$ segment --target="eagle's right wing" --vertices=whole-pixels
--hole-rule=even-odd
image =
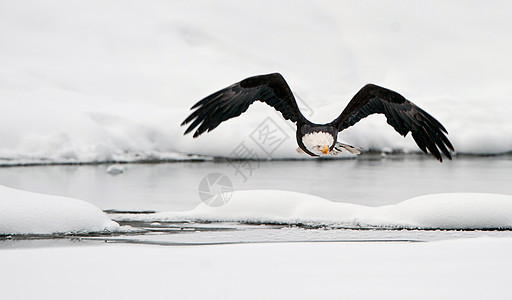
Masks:
[[[282,114],[285,119],[295,122],[304,118],[300,112],[298,106],[291,90],[281,74],[277,73],[262,75],[247,78],[215,93],[203,99],[197,103],[190,109],[197,109],[192,113],[183,121],[182,126],[192,122],[192,123],[186,130],[184,134],[186,134],[198,127],[193,136],[195,138],[205,132],[213,130],[222,122],[240,115],[247,110],[250,105],[257,100],[265,103],[271,106]]]

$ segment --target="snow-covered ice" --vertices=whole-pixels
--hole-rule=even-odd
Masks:
[[[361,299],[511,299],[510,279],[512,238],[477,238],[423,243],[386,242],[328,243],[287,243],[175,247],[135,246],[118,245],[61,247],[1,250],[2,272],[0,276],[0,286],[4,299],[135,299]]]
[[[0,235],[39,234],[75,233],[112,232],[120,230],[120,225],[113,221],[102,211],[90,203],[81,200],[70,198],[23,191],[10,188],[0,185]]]
[[[111,165],[107,167],[106,171],[108,174],[115,175],[123,173],[126,171],[126,167],[121,165]]]
[[[244,142],[262,157],[267,157],[248,137],[268,115],[293,138],[294,130],[272,109],[257,102],[240,118],[230,121],[198,139],[182,136],[183,130],[179,125],[193,104],[203,97],[248,76],[279,71],[283,74],[296,94],[310,109],[305,115],[316,123],[328,122],[335,118],[360,87],[371,82],[397,90],[441,121],[449,131],[449,137],[459,153],[494,154],[512,151],[511,86],[512,19],[508,15],[510,4],[503,1],[494,5],[477,2],[406,4],[400,1],[348,3],[343,1],[261,1],[236,6],[230,0],[182,2],[155,1],[144,5],[115,0],[101,5],[56,0],[44,2],[33,1],[5,1],[0,12],[0,141],[0,164],[192,159],[188,153],[210,156],[230,156],[237,145]],[[371,116],[339,136],[345,142],[365,149],[419,151],[411,138],[404,139],[385,123],[382,116]],[[295,152],[296,142],[289,138],[272,154],[272,158],[307,158]]]
[[[234,191],[229,202],[220,207],[211,207],[205,204],[201,204],[189,211],[181,212],[163,212],[148,216],[152,220],[175,220],[179,219],[213,221],[232,221],[262,223],[308,224],[341,226],[351,228],[396,228],[419,229],[512,229],[512,196],[496,194],[476,193],[451,193],[426,195],[417,197],[392,205],[377,207],[371,207],[348,203],[333,202],[313,195],[286,191],[264,190]],[[138,216],[130,216],[126,218],[138,218]]]

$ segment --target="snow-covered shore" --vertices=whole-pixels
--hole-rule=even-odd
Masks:
[[[70,299],[140,299],[144,298],[161,299],[177,298],[182,299],[216,298],[231,299],[306,299],[317,298],[370,299],[509,299],[512,295],[508,282],[512,261],[508,258],[512,248],[512,238],[479,237],[471,239],[462,239],[428,242],[403,242],[391,241],[259,243],[199,246],[161,246],[116,244],[82,245],[78,242],[71,247],[0,249],[2,297],[8,299]],[[444,229],[511,228],[512,196],[476,193],[427,195],[411,199],[395,205],[372,207],[343,203],[335,203],[319,197],[292,192],[263,190],[235,192],[227,204],[215,208],[202,205],[188,212],[167,212],[144,217],[146,221],[179,218],[190,219],[302,223],[368,225],[382,227],[440,228]],[[0,186],[0,234],[37,234],[117,231],[120,227],[97,208],[80,200],[21,191]],[[7,247],[12,240],[2,241]]]
[[[117,216],[117,220],[168,221],[181,220],[196,221],[270,223],[291,224],[306,224],[349,228],[414,229],[442,229],[457,230],[490,229],[512,229],[512,196],[496,194],[474,193],[460,193],[434,194],[417,197],[396,204],[378,207],[372,207],[348,203],[334,202],[312,195],[294,192],[274,190],[247,190],[234,192],[227,203],[219,207],[212,207],[202,203],[192,210],[164,212],[146,215],[125,215]],[[103,212],[91,204],[81,200],[65,197],[28,192],[0,186],[0,235],[110,232],[119,231],[120,227]]]
[[[37,235],[91,233],[106,233],[120,230],[120,225],[113,221],[102,211],[90,203],[80,200],[71,198],[23,191],[6,187],[0,185],[0,235],[22,235],[24,234]]]
[[[329,1],[261,1],[252,4],[234,5],[230,0],[171,3],[157,0],[145,5],[113,0],[101,5],[54,0],[49,2],[29,1],[3,3],[0,13],[0,141],[0,164],[53,163],[190,159],[187,154],[228,157],[242,142],[264,158],[268,157],[249,137],[268,116],[290,136],[269,158],[303,158],[296,153],[293,129],[274,110],[255,103],[243,117],[221,125],[214,131],[197,139],[182,136],[183,130],[179,125],[193,104],[206,95],[251,75],[278,71],[282,73],[298,96],[308,118],[319,123],[332,121],[364,83],[372,82],[398,91],[434,116],[445,125],[458,153],[487,154],[512,152],[512,120],[508,114],[512,110],[511,63],[512,41],[508,38],[512,23],[507,13],[511,5],[506,2],[494,5],[476,2],[468,3],[417,4],[394,1],[384,3]],[[411,137],[403,139],[380,117],[369,117],[340,135],[340,139],[364,149],[418,151]]]
[[[0,285],[3,299],[32,299],[36,298],[61,299],[167,299],[336,299],[510,299],[512,295],[509,283],[510,278],[512,242],[511,238],[477,238],[473,239],[418,243],[389,242],[329,243],[291,243],[170,247],[112,245],[39,248],[35,249],[6,249],[0,250],[3,271],[0,276]]]
[[[471,229],[512,229],[512,196],[496,194],[476,193],[453,193],[424,195],[406,200],[397,204],[378,207],[372,207],[348,203],[334,202],[312,195],[294,192],[271,190],[234,191],[229,201],[221,207],[212,207],[202,203],[190,211],[180,212],[164,212],[142,217],[156,221],[167,220],[234,221],[238,222],[323,225],[353,228],[377,228],[436,229],[466,230]],[[123,216],[128,219],[137,219],[141,216]]]

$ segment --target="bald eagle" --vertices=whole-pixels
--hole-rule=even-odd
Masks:
[[[245,112],[251,104],[258,100],[267,104],[281,113],[284,118],[296,124],[296,136],[299,150],[311,156],[335,155],[344,150],[353,153],[359,153],[358,148],[337,142],[338,133],[355,124],[363,118],[375,113],[380,113],[385,115],[388,124],[404,137],[411,131],[413,138],[421,150],[426,154],[430,153],[442,163],[442,157],[441,152],[449,159],[454,148],[446,136],[447,132],[443,125],[429,114],[396,92],[373,84],[368,84],[359,90],[339,116],[332,122],[325,124],[316,124],[309,121],[302,115],[292,92],[282,75],[277,73],[250,77],[214,93],[196,103],[190,110],[194,110],[183,122],[181,126],[191,123],[184,133],[184,135],[197,128],[193,136],[195,138],[205,132],[213,130],[221,123],[227,120],[238,116]]]

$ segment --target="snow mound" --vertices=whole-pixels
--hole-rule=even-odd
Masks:
[[[512,229],[512,196],[496,194],[474,193],[461,193],[433,194],[412,198],[397,204],[379,207],[371,207],[347,203],[333,202],[316,196],[294,192],[269,190],[249,190],[234,192],[230,201],[222,207],[211,207],[205,204],[201,204],[192,210],[184,212],[162,212],[151,217],[155,220],[184,219],[210,221],[235,221],[239,222],[301,224],[331,225],[349,228],[428,229]]]
[[[4,186],[0,186],[0,235],[34,234],[81,233],[106,232],[118,231],[120,228],[119,224],[109,219],[105,213],[88,202],[72,198],[42,194],[18,190],[10,188]]]

